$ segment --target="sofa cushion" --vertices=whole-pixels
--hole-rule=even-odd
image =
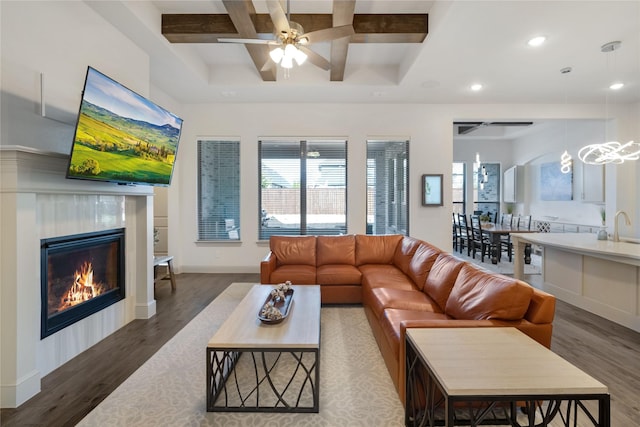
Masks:
[[[470,319],[477,320],[490,319],[513,320],[522,319],[527,311],[533,294],[533,287],[517,279],[479,269],[467,263],[460,271],[447,301],[445,309],[445,313],[457,319]]]
[[[417,239],[408,236],[404,236],[397,246],[395,251],[393,260],[393,264],[401,270],[404,274],[409,274],[409,266],[413,256],[416,250],[421,243],[421,241]]]
[[[355,266],[355,250],[356,248],[354,235],[343,235],[339,236],[317,236],[316,245],[316,258],[317,256],[316,265],[319,266],[333,264],[333,265],[344,264]]]
[[[290,280],[293,284],[316,284],[316,267],[305,265],[284,265],[275,269],[270,275],[271,283],[283,283]]]
[[[423,311],[441,313],[443,312],[432,299],[422,292],[418,290],[408,290],[389,288],[374,288],[369,292],[365,292],[363,304],[369,306],[376,317],[380,318],[384,310],[388,308],[407,310]]]
[[[459,272],[463,266],[468,263],[448,253],[442,252],[437,257],[424,283],[423,291],[431,297],[444,312],[446,304]]]
[[[401,289],[408,290],[416,290],[416,287],[410,278],[403,273],[396,267],[392,265],[379,265],[369,264],[358,267],[362,274],[362,281],[363,293],[367,292],[371,289],[380,287]]]
[[[441,251],[441,250],[423,241],[417,248],[410,262],[409,267],[408,275],[415,283],[418,289],[423,290],[426,278],[431,270],[434,263]]]
[[[396,248],[403,236],[401,235],[356,235],[356,266],[367,264],[392,264]]]
[[[270,248],[276,257],[278,265],[308,265],[316,267],[316,236],[270,236]]]
[[[326,285],[360,285],[362,274],[358,268],[353,265],[339,264],[334,265],[323,265],[316,268],[316,276],[317,284]]]

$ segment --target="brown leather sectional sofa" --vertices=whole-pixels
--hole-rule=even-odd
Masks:
[[[321,284],[322,303],[362,303],[375,338],[400,397],[404,402],[404,343],[406,327],[484,327],[511,326],[517,328],[545,346],[550,347],[555,306],[555,297],[514,278],[494,273],[462,260],[424,241],[401,235],[343,235],[339,236],[272,236],[270,240],[270,252],[261,263],[261,282],[265,284],[281,283],[288,280],[295,284]]]

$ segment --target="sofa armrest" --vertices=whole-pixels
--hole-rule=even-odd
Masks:
[[[276,256],[270,251],[261,262],[260,269],[261,283],[266,284],[271,283],[270,279],[271,273],[275,270],[276,266]]]
[[[528,309],[525,315],[525,319],[536,324],[541,324],[552,323],[554,318],[555,312],[556,298],[552,295],[536,288],[534,288],[534,292],[531,299]]]

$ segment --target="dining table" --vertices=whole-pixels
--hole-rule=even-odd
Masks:
[[[525,228],[513,227],[509,225],[496,223],[481,223],[481,227],[482,233],[488,235],[491,242],[491,260],[492,264],[497,264],[501,257],[501,236],[507,236],[513,233],[532,233],[537,231]],[[531,245],[526,245],[524,253],[524,257],[525,264],[531,264]]]

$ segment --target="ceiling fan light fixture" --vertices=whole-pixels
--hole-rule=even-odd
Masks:
[[[284,51],[282,48],[278,47],[272,50],[271,50],[269,54],[271,58],[275,63],[279,63],[282,59],[284,55]]]
[[[295,54],[294,58],[297,64],[300,66],[305,62],[308,56],[302,50],[298,49],[297,48]]]
[[[284,56],[287,57],[292,58],[295,56],[296,52],[298,49],[292,44],[287,44],[284,49]]]
[[[283,68],[288,69],[294,68],[293,67],[293,58],[285,54],[285,55],[282,59],[282,60],[280,64]]]

